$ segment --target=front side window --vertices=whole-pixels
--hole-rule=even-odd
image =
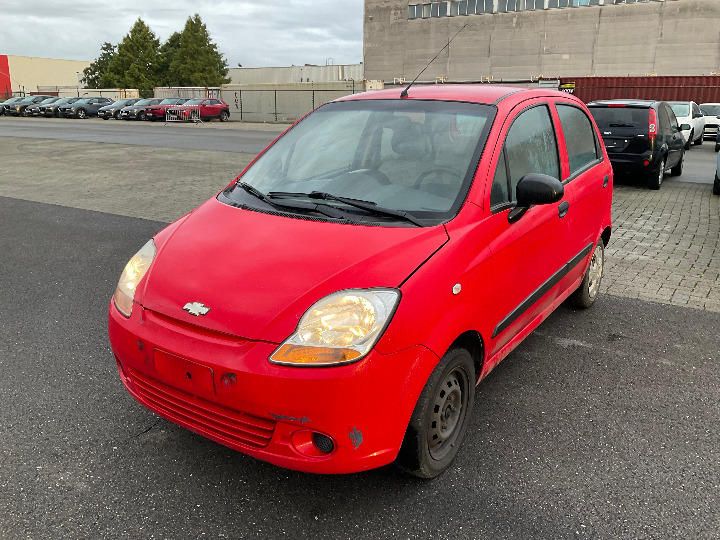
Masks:
[[[532,173],[544,174],[560,179],[560,170],[555,133],[549,111],[546,106],[536,106],[522,113],[516,118],[507,135],[505,143],[505,150],[509,176],[509,194],[515,200],[517,184],[523,176]]]
[[[557,105],[557,109],[565,139],[568,156],[571,176],[596,161],[599,157],[593,128],[589,119],[583,111],[576,107],[565,105]]]
[[[496,110],[493,106],[456,102],[409,100],[359,100],[328,104],[315,111],[276,142],[242,177],[241,181],[254,187],[264,194],[272,192],[287,192],[307,194],[317,191],[347,198],[361,199],[386,208],[408,212],[423,219],[445,220],[455,214],[466,194]],[[234,187],[224,195],[247,202],[245,189]],[[350,210],[339,204],[343,211]]]

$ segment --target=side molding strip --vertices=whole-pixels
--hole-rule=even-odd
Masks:
[[[499,323],[492,335],[493,339],[506,329],[517,319],[560,281],[590,253],[593,247],[592,242],[584,248],[574,257],[557,271],[545,282]]]

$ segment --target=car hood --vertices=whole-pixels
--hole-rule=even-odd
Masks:
[[[212,199],[156,237],[157,254],[136,299],[148,310],[213,331],[249,339],[280,343],[294,331],[301,316],[315,302],[331,293],[350,288],[397,287],[449,239],[443,226],[422,228],[349,225],[269,214],[232,207]],[[205,316],[195,317],[183,310],[184,305],[194,302],[200,302],[211,309]]]

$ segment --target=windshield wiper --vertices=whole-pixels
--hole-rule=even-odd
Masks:
[[[386,208],[378,205],[374,202],[357,199],[338,196],[325,192],[313,191],[309,193],[295,192],[283,192],[268,192],[266,197],[271,199],[286,198],[305,198],[335,201],[350,206],[364,210],[372,214],[399,218],[422,228],[423,223],[409,213],[401,210]]]
[[[253,186],[244,182],[238,182],[236,185],[240,187],[248,193],[254,196],[269,205],[284,210],[288,209],[310,211],[317,212],[331,218],[347,220],[345,213],[336,209],[331,206],[314,203],[301,203],[279,202],[272,200],[270,194],[264,194]]]
[[[635,127],[637,126],[635,124],[623,123],[611,123],[610,122],[609,127],[626,127],[630,128]]]

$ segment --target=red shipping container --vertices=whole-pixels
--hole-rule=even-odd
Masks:
[[[567,77],[561,79],[560,89],[573,94],[586,103],[594,100],[607,99],[647,99],[671,101],[694,101],[698,103],[720,102],[720,76],[655,76],[633,77]]]

